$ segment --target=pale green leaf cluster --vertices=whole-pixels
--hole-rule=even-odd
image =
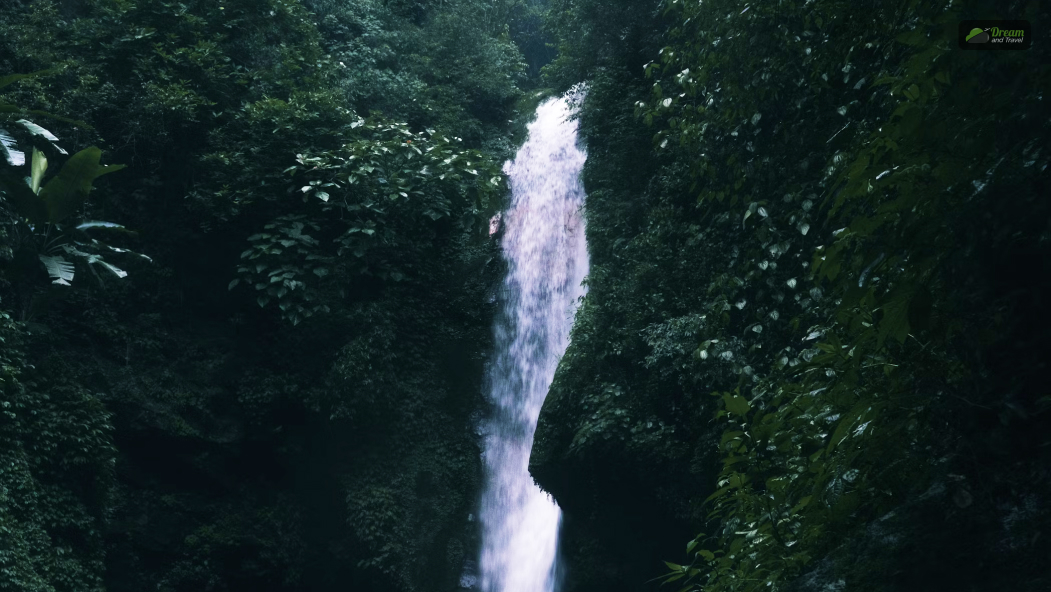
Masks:
[[[275,301],[283,316],[295,324],[320,312],[329,312],[331,294],[346,293],[363,276],[386,282],[413,281],[414,256],[438,235],[452,230],[478,236],[485,223],[484,214],[490,210],[504,184],[496,166],[480,152],[463,148],[459,139],[447,137],[432,130],[412,132],[406,124],[359,120],[351,126],[360,136],[338,150],[296,157],[296,164],[284,170],[291,179],[288,194],[304,201],[303,214],[281,216],[247,239],[251,246],[241,254],[240,277],[229,285],[231,290],[243,281],[258,293],[257,302],[262,308]]]

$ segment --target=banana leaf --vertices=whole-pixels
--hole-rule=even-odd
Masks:
[[[51,223],[60,222],[74,213],[83,204],[92,188],[92,183],[97,177],[123,169],[124,165],[99,165],[102,152],[99,148],[92,146],[81,151],[69,158],[56,176],[49,181],[39,192],[47,210],[47,221]]]
[[[39,258],[45,267],[54,284],[65,285],[69,286],[74,277],[75,272],[75,268],[73,264],[60,256],[45,255],[41,254]]]
[[[66,155],[69,153],[56,144],[60,139],[48,130],[32,122],[25,119],[21,119],[15,122],[20,125],[31,134],[41,138],[62,155]]]
[[[39,194],[41,184],[44,175],[48,167],[48,161],[46,155],[34,147],[31,168],[30,187],[34,194]]]
[[[25,153],[17,149],[17,145],[15,139],[5,130],[0,127],[0,151],[9,165],[15,167],[19,167],[25,165]]]

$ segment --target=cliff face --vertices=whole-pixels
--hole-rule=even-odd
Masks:
[[[684,420],[664,422],[648,409],[629,410],[619,405],[585,405],[571,400],[575,393],[562,386],[548,396],[529,467],[537,482],[554,496],[564,512],[561,547],[566,564],[566,591],[636,590],[639,584],[652,578],[664,559],[681,554],[681,541],[690,539],[697,523],[690,500],[712,487],[687,469],[691,461],[691,444]],[[609,414],[617,424],[595,425],[595,414]],[[650,431],[637,439],[631,432]],[[591,437],[581,443],[583,433]]]
[[[1043,93],[1049,72],[1035,53],[1019,60],[955,51],[942,34],[956,24],[939,11],[904,17],[910,33],[877,27],[835,2],[761,8],[685,2],[662,18],[626,2],[576,1],[561,14],[562,54],[548,72],[562,82],[589,81],[580,127],[589,156],[584,175],[591,274],[571,339],[539,419],[529,470],[563,508],[567,591],[637,590],[669,572],[664,560],[700,568],[680,581],[696,590],[739,590],[741,574],[782,589],[889,592],[941,587],[973,591],[1046,588],[1049,575],[1039,566],[1051,547],[1035,525],[1051,517],[1046,363],[1037,352],[1050,317],[1036,302],[1047,299],[1051,228],[1047,202],[1048,160],[1033,151],[1049,132]],[[1027,99],[1016,103],[978,78],[1012,80]],[[1017,130],[1019,140],[998,141],[1002,124]],[[871,13],[898,9],[871,3]]]
[[[540,416],[529,468],[540,486],[554,495],[564,512],[563,550],[567,557],[567,590],[631,590],[655,576],[663,561],[677,556],[700,525],[697,502],[711,493],[715,473],[708,385],[682,373],[682,365],[689,362],[691,352],[682,349],[654,350],[651,344],[665,337],[645,330],[665,314],[686,313],[670,331],[685,335],[695,331],[685,302],[699,271],[689,262],[706,256],[705,249],[687,237],[688,218],[668,202],[668,186],[650,182],[644,170],[660,165],[636,147],[648,142],[646,129],[635,122],[626,98],[642,83],[633,73],[617,70],[591,82],[581,122],[589,157],[583,176],[588,195],[585,209],[592,269],[587,281],[588,292],[577,314],[570,342]],[[645,227],[651,209],[658,210],[667,231],[641,242],[632,242],[633,234]]]

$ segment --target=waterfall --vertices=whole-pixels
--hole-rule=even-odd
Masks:
[[[548,100],[539,106],[535,121],[529,125],[528,138],[513,160],[504,165],[513,192],[510,208],[504,215],[503,253],[509,265],[502,316],[494,328],[496,349],[488,378],[489,397],[494,411],[487,424],[484,458],[486,481],[481,504],[482,550],[479,563],[481,592],[554,592],[557,582],[558,540],[561,512],[555,502],[534,483],[527,469],[538,417],[559,360],[566,349],[577,301],[583,294],[582,282],[589,268],[581,209],[584,195],[579,176],[586,156],[577,146],[577,124],[571,117],[578,92],[566,97]]]

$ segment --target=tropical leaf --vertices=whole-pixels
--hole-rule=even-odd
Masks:
[[[112,246],[93,239],[91,243],[93,247],[107,250],[116,253],[133,255],[143,259],[149,262],[152,262],[152,258],[146,255],[126,249],[125,249]]]
[[[18,151],[16,142],[12,136],[5,130],[0,127],[0,151],[9,165],[15,167],[19,167],[25,165],[25,153],[19,150]]]
[[[104,221],[85,221],[76,225],[75,228],[79,230],[85,230],[97,228],[104,228],[122,230],[128,230],[124,226],[116,223]]]
[[[128,276],[127,272],[103,260],[102,256],[98,254],[85,252],[69,245],[63,245],[62,248],[67,254],[84,259],[87,264],[92,265],[100,265],[118,278],[123,278]]]
[[[30,121],[22,119],[15,122],[21,125],[32,134],[40,136],[51,142],[58,142],[59,140],[52,132]]]
[[[125,165],[99,165],[102,152],[98,147],[92,146],[81,151],[69,158],[57,175],[44,186],[40,193],[47,209],[47,222],[57,223],[71,215],[83,204],[92,188],[93,180],[99,176],[123,169]]]
[[[45,255],[41,254],[39,258],[44,265],[49,275],[53,280],[53,284],[65,285],[69,286],[74,277],[75,269],[73,264],[60,256]]]
[[[896,288],[887,297],[888,302],[882,306],[883,316],[879,324],[877,347],[881,347],[888,337],[892,337],[900,343],[904,343],[909,333],[909,319],[908,315],[910,296],[906,289]]]
[[[59,138],[48,130],[26,119],[21,119],[16,122],[33,135],[44,139],[56,150],[63,155],[69,154],[64,149],[57,145]]]
[[[95,262],[93,258],[97,258],[97,256],[80,250],[70,245],[66,244],[61,246],[61,249],[65,251],[67,254],[86,259],[88,263],[93,263]]]
[[[116,233],[129,236],[138,236],[137,232],[131,230],[120,224],[106,221],[84,221],[75,225],[72,229],[78,232],[86,234],[90,234],[95,231],[102,231],[106,233]]]
[[[20,74],[12,74],[4,76],[0,76],[0,89],[1,89],[23,79],[39,76],[50,74],[54,71],[49,69],[47,70],[42,70],[30,73]]]
[[[41,151],[34,147],[31,168],[31,177],[30,188],[34,194],[39,194],[42,179],[48,167],[48,161],[46,155]]]
[[[746,415],[750,409],[750,406],[748,402],[745,398],[735,394],[725,393],[723,397],[726,408],[729,412],[735,415],[742,416]]]
[[[100,258],[96,257],[94,263],[102,266],[113,274],[117,277],[123,279],[129,274],[125,271],[120,269],[105,261]]]

